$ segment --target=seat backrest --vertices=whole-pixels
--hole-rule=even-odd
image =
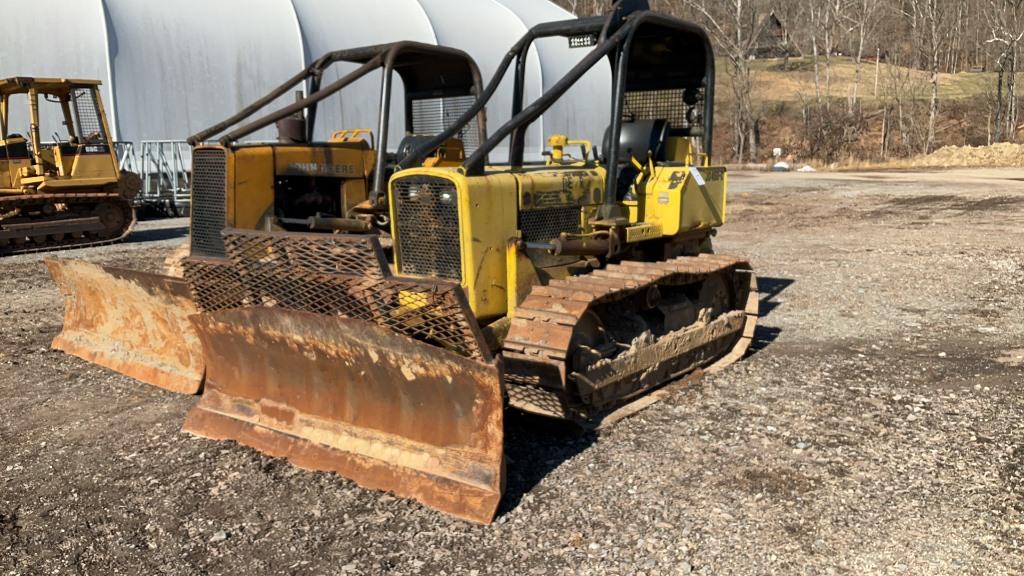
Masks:
[[[619,141],[619,164],[629,164],[631,156],[642,163],[646,162],[649,153],[656,162],[665,160],[666,144],[670,130],[670,125],[668,121],[663,119],[649,120],[623,121]],[[611,126],[605,132],[603,151],[606,155],[610,147],[610,134]]]
[[[27,140],[19,134],[10,134],[5,142],[2,144],[6,146],[6,154],[3,155],[12,159],[28,158],[31,156],[28,145]]]
[[[432,139],[432,136],[428,135],[407,135],[400,142],[395,155],[395,163],[399,163],[403,160],[413,151]]]

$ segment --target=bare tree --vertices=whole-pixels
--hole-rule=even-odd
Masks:
[[[1024,36],[1024,0],[649,0],[653,9],[698,22],[710,33],[720,63],[719,90],[721,117],[733,132],[732,151],[736,160],[756,160],[764,137],[822,159],[847,157],[865,151],[885,157],[924,153],[949,143],[1014,140],[1024,120],[1016,82],[1019,71],[1018,60]],[[796,61],[753,63],[761,55],[759,43],[773,40],[776,30],[766,31],[773,12],[784,27],[781,34],[788,46],[797,48],[804,56]],[[779,88],[760,81],[781,72],[793,72],[783,85],[804,82],[800,70],[813,66],[815,78],[808,80],[793,107],[793,95],[778,94]],[[554,0],[582,17],[603,12],[612,0]],[[946,86],[971,90],[984,78],[990,87],[982,94],[967,92],[972,98],[985,100],[986,106],[964,100]],[[970,74],[978,72],[993,72],[974,81],[947,80],[946,74]],[[874,56],[874,83],[864,70],[869,55]],[[838,98],[845,98],[845,106],[837,105]]]
[[[940,63],[943,45],[942,36],[949,0],[911,0],[911,7],[912,31],[915,39],[919,39],[922,59],[926,69],[930,74],[929,82],[931,87],[926,139],[923,145],[923,152],[928,153],[932,151],[935,141],[935,129],[939,112],[939,81]]]
[[[856,0],[852,9],[843,14],[844,19],[850,23],[854,38],[855,46],[854,50],[855,76],[848,103],[848,107],[851,112],[858,103],[864,53],[867,39],[874,34],[878,21],[880,0]]]
[[[757,161],[760,117],[755,113],[753,102],[753,85],[750,61],[754,54],[757,40],[767,20],[766,3],[753,0],[682,0],[682,4],[689,9],[704,23],[717,46],[729,62],[732,70],[731,81],[735,109],[734,154],[738,162],[747,159]]]
[[[1018,106],[1015,80],[1017,71],[1016,66],[1018,48],[1024,33],[1024,0],[989,0],[989,7],[987,14],[991,36],[987,43],[996,45],[999,51],[995,64],[997,75],[997,82],[994,125],[994,141],[1014,140],[1018,118]]]
[[[810,37],[814,75],[815,97],[818,104],[822,104],[823,98],[828,98],[827,94],[823,95],[821,77],[821,68],[820,55],[823,48],[821,44],[819,30],[828,25],[829,15],[829,5],[826,0],[804,0],[804,6],[810,25]],[[826,54],[826,69],[830,69],[827,54],[829,49],[825,48]],[[826,31],[825,37],[830,37]]]

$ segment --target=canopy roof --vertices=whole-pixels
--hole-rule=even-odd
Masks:
[[[0,79],[0,94],[13,94],[26,93],[33,87],[41,93],[56,94],[63,94],[76,87],[94,86],[102,84],[99,80],[70,79],[56,78],[36,78],[23,76]]]

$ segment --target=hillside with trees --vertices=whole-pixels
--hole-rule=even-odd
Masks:
[[[777,146],[798,157],[827,163],[840,162],[883,161],[930,153],[941,147],[1016,142],[1023,128],[1017,86],[1019,49],[1024,35],[1024,0],[649,0],[652,8],[703,24],[713,41],[719,62],[716,98],[716,152],[738,162],[764,161]],[[559,4],[581,16],[602,12],[607,0],[558,0]]]

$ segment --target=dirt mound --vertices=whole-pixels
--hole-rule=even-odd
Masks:
[[[909,164],[914,167],[1007,167],[1024,166],[1024,145],[1009,143],[998,143],[987,146],[947,146],[939,149],[931,154],[910,159]]]
[[[986,146],[945,146],[930,154],[884,161],[852,162],[828,167],[842,171],[895,170],[930,168],[1024,167],[1024,145],[1012,143],[998,143]]]

